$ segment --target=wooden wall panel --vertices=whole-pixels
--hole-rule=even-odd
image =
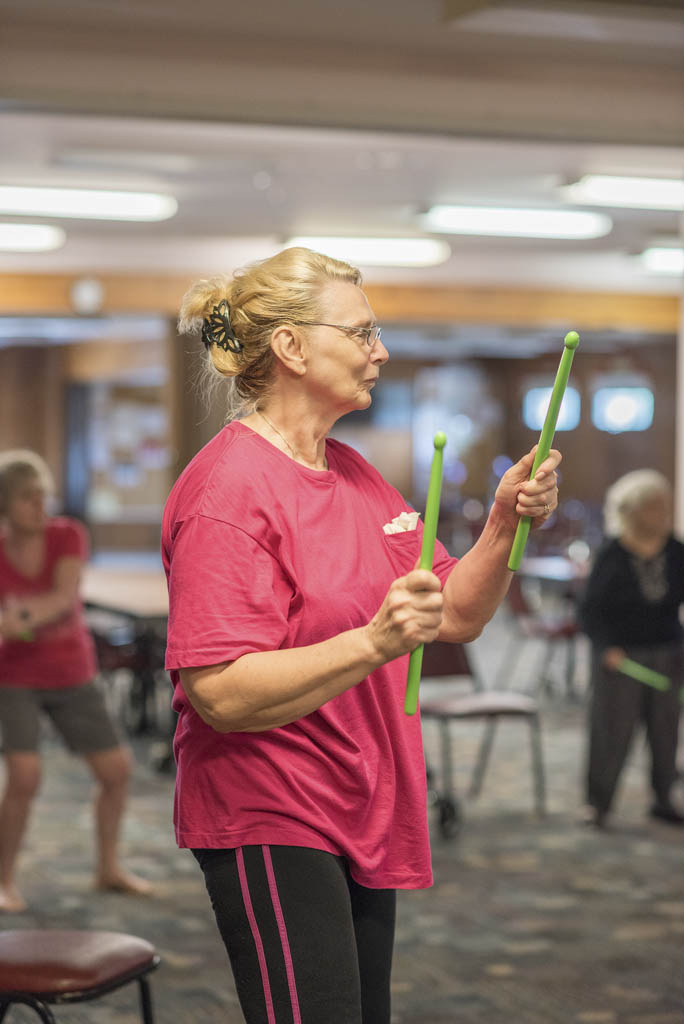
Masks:
[[[0,449],[30,448],[45,458],[55,478],[58,492],[61,492],[64,438],[63,350],[55,346],[34,346],[25,348],[13,347],[0,349]]]
[[[432,287],[368,284],[365,290],[380,322],[446,324],[497,324],[515,326],[590,329],[639,329],[651,332],[677,333],[681,298],[675,295],[663,295],[485,286]],[[152,313],[176,317],[181,299],[192,278],[183,276],[138,275],[100,275],[104,291],[102,313]],[[38,275],[0,274],[0,315],[64,315],[74,313],[68,293],[79,275]]]

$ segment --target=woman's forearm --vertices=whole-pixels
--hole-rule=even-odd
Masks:
[[[72,594],[56,590],[41,595],[16,598],[16,607],[28,630],[52,623],[71,613],[75,606],[77,597]]]
[[[475,544],[460,560],[449,575],[443,589],[444,603],[443,623],[439,633],[440,639],[455,642],[468,642],[477,638],[502,601],[509,587],[512,575],[507,565],[516,528],[511,520],[504,517],[493,507],[481,535]]]
[[[247,654],[226,666],[209,666],[205,669],[181,669],[181,678],[189,700],[202,718],[216,730],[222,732],[259,732],[288,724],[313,712],[325,703],[359,683],[385,661],[373,645],[367,626],[345,632],[323,642],[305,647]]]

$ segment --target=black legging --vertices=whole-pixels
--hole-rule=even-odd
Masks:
[[[218,927],[228,952],[240,1002],[247,1024],[390,1024],[390,979],[396,910],[396,892],[392,889],[368,889],[352,880],[344,858],[310,848],[263,845],[224,850],[192,850],[203,871]]]

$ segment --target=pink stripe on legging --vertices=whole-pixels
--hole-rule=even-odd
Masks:
[[[255,944],[261,973],[267,1012],[268,1024],[276,1024],[276,1020],[271,993],[265,954],[261,937],[251,901],[244,863],[244,857],[242,848],[238,847],[236,851],[237,864],[244,904]]]
[[[281,906],[269,847],[265,845],[262,848],[272,901],[278,925],[285,962],[293,1016],[293,1024],[301,1024],[301,1018],[291,953],[287,931]]]

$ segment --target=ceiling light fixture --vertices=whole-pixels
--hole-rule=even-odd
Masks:
[[[64,245],[66,238],[66,233],[60,227],[40,224],[0,223],[0,251],[15,252],[44,252],[58,249]]]
[[[166,220],[176,213],[178,206],[177,201],[172,196],[154,193],[45,187],[27,187],[0,185],[0,213],[18,215],[148,222]]]
[[[287,246],[301,246],[322,252],[332,257],[357,264],[369,266],[390,266],[423,267],[439,265],[449,259],[451,252],[449,245],[441,240],[426,238],[396,238],[325,236],[301,236],[292,238],[287,242]]]
[[[562,188],[563,195],[574,202],[617,207],[628,207],[648,209],[684,210],[684,180],[671,178],[638,177],[596,174],[584,176],[577,182]]]
[[[483,207],[439,204],[432,207],[423,218],[424,225],[432,230],[453,234],[523,237],[560,239],[590,239],[605,236],[612,228],[612,220],[606,215],[592,212],[551,209],[525,209],[501,207]]]
[[[643,251],[640,255],[640,259],[649,271],[662,274],[684,275],[684,248],[678,247],[662,247],[654,246]]]

